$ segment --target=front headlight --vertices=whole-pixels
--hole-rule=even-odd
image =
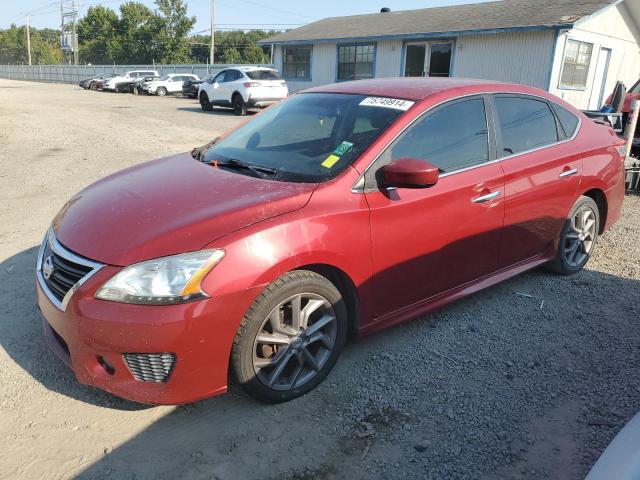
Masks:
[[[215,249],[195,252],[160,258],[135,264],[125,268],[104,284],[97,292],[95,297],[104,300],[134,304],[160,305],[181,303],[209,296],[200,288],[201,280],[224,258],[225,250]]]

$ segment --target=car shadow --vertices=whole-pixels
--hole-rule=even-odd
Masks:
[[[51,351],[46,343],[43,333],[41,316],[35,300],[35,272],[36,258],[39,247],[34,246],[15,255],[0,263],[0,284],[4,285],[4,291],[2,295],[3,313],[0,317],[0,344],[11,358],[38,382],[48,389],[78,400],[107,408],[119,410],[140,410],[150,408],[150,406],[125,400],[93,387],[83,385],[77,382],[71,370],[64,365]]]

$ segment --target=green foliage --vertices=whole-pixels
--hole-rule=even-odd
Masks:
[[[79,55],[82,63],[103,64],[149,64],[153,62],[166,64],[181,63],[206,63],[209,58],[210,35],[187,36],[197,19],[188,16],[185,0],[155,0],[157,10],[152,10],[140,2],[129,1],[121,5],[118,13],[110,8],[99,5],[89,7],[85,16],[79,20],[77,28],[80,50]],[[240,31],[216,31],[215,42],[215,63],[251,64],[269,63],[271,57],[268,50],[256,43],[278,32],[260,30]],[[53,64],[63,61],[63,56],[59,46],[59,31],[50,29],[39,30],[31,28],[32,63]],[[8,30],[0,30],[0,63],[27,64],[26,29],[12,25]]]
[[[59,32],[51,29],[40,29],[30,28],[32,64],[51,64],[60,63],[62,56],[59,44]],[[10,29],[0,30],[0,63],[24,64],[28,64],[27,42],[26,33],[26,26],[18,27],[15,25],[11,25]]]

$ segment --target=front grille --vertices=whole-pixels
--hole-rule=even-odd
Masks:
[[[122,355],[125,363],[136,380],[148,382],[154,382],[158,383],[167,381],[175,364],[175,354],[171,353],[126,353]]]
[[[92,268],[87,266],[76,263],[53,251],[49,243],[45,248],[43,256],[43,262],[49,262],[52,267],[48,276],[44,274],[44,280],[54,296],[61,302],[69,290],[86,275],[92,271]]]
[[[102,265],[79,256],[68,250],[57,241],[52,230],[49,230],[40,249],[37,268],[37,277],[41,286],[51,301],[61,310],[65,310],[66,305],[74,291],[102,266]]]

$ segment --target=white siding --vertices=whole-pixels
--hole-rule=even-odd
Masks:
[[[599,92],[592,92],[595,79],[595,71],[601,48],[611,48],[611,56],[605,88],[605,100],[612,91],[616,81],[621,79],[629,88],[640,76],[640,32],[625,3],[621,3],[613,7],[607,8],[600,13],[584,19],[576,24],[576,28],[562,34],[558,37],[550,91],[566,100],[577,108],[586,109],[593,95],[598,96]],[[586,90],[573,90],[560,87],[560,81],[565,45],[568,38],[593,43],[593,50]]]
[[[392,41],[381,41],[377,43],[376,57],[375,74],[376,77],[396,77],[400,76],[400,73],[402,57],[403,52],[401,40],[396,40]]]
[[[453,76],[458,77],[476,78],[518,83],[543,89],[547,89],[551,59],[551,53],[553,46],[554,34],[550,31],[523,32],[462,36],[458,37],[456,44],[453,71]]]

